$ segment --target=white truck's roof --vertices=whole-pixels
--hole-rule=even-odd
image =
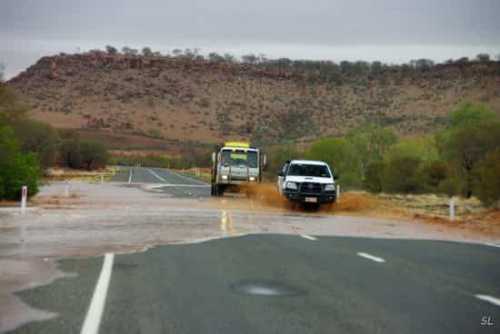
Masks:
[[[310,160],[292,160],[291,159],[290,164],[301,164],[318,165],[326,165],[328,164],[322,161]]]

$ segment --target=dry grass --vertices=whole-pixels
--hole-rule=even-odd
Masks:
[[[102,177],[104,181],[109,179],[116,173],[116,169],[112,167],[108,167],[103,169],[92,171],[81,170],[77,170],[62,168],[52,168],[47,170],[44,177],[44,181],[67,181],[65,180],[83,181],[92,183],[96,183],[100,182]]]

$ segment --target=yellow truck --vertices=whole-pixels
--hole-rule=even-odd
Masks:
[[[262,178],[262,171],[266,164],[266,157],[259,148],[253,147],[247,142],[226,142],[223,146],[218,146],[215,152],[212,153],[211,193],[212,196],[222,196],[226,190],[234,190],[239,191],[251,184],[261,182]]]

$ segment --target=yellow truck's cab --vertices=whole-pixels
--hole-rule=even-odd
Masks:
[[[266,162],[265,157],[258,148],[252,147],[246,142],[226,142],[223,146],[218,148],[212,155],[212,169],[211,192],[212,196],[219,196],[223,195],[224,191],[229,188],[239,188],[248,184],[260,182],[262,178],[262,170]]]

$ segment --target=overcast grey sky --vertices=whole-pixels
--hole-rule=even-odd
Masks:
[[[165,52],[176,47],[199,47],[204,52],[230,52],[240,55],[247,52],[264,53],[271,57],[281,57],[341,60],[346,59],[382,60],[388,62],[401,62],[420,57],[428,57],[439,61],[451,57],[472,56],[479,52],[500,53],[500,0],[494,0],[268,0],[182,0],[176,1],[160,0],[0,0],[0,61],[7,64],[7,76],[11,76],[30,64],[43,54],[81,50],[112,44],[118,46],[128,45],[138,48],[147,45]]]

